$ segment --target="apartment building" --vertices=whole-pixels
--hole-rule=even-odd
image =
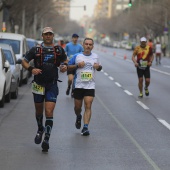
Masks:
[[[127,8],[128,8],[129,0],[98,0],[95,10],[95,14],[94,12],[95,18],[110,18],[114,16],[119,14],[121,12]],[[132,0],[133,3],[134,0]]]

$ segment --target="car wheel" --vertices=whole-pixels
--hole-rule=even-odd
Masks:
[[[17,99],[18,95],[18,85],[15,90],[15,92],[12,92],[11,97],[13,99]]]
[[[6,95],[5,96],[5,102],[9,103],[11,98],[11,92],[9,91],[10,92]]]
[[[2,98],[0,101],[0,106],[1,108],[4,107],[5,99],[5,87],[4,90]]]
[[[28,73],[26,77],[23,81],[23,83],[26,84],[28,83]]]

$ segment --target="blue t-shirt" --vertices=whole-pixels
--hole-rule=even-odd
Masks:
[[[73,42],[69,42],[71,43],[66,44],[65,51],[69,60],[73,57],[74,54],[79,53],[83,51],[83,48],[81,44],[73,44]]]

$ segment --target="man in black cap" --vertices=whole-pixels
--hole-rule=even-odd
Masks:
[[[72,40],[71,42],[66,44],[65,51],[67,55],[68,59],[68,61],[77,53],[79,53],[83,51],[83,48],[81,44],[77,43],[79,37],[75,32],[72,36]],[[67,71],[68,79],[68,86],[66,91],[66,95],[69,95],[70,91],[74,76],[75,72],[75,70],[70,70],[72,71]],[[73,96],[73,91],[72,89],[71,96],[72,98]],[[73,85],[72,88],[73,90]]]

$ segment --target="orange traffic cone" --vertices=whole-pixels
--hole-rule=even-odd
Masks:
[[[128,59],[127,58],[126,54],[125,56],[124,54],[124,60]]]
[[[113,55],[116,56],[116,52],[114,52]]]

